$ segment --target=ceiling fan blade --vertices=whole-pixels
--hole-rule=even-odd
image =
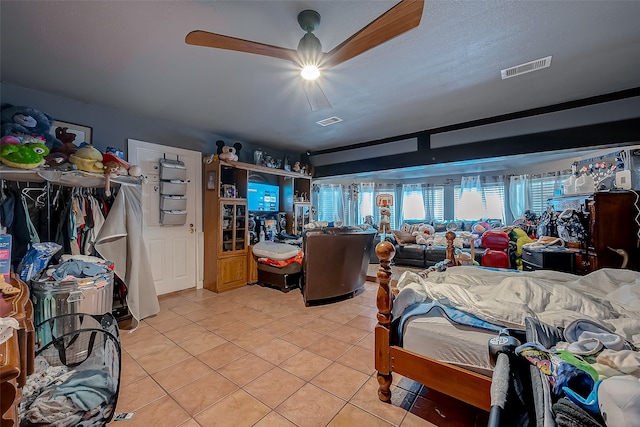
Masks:
[[[331,109],[332,107],[329,101],[325,95],[317,80],[315,81],[306,81],[306,80],[302,82],[302,86],[312,111],[317,111],[327,109]]]
[[[215,48],[237,51],[272,57],[287,60],[294,60],[297,56],[297,51],[295,50],[232,37],[208,32],[200,30],[196,30],[189,33],[185,38],[186,44]]]
[[[414,28],[420,24],[424,5],[424,0],[403,0],[349,38],[326,54],[323,65],[328,68],[337,65],[350,59],[397,36]]]

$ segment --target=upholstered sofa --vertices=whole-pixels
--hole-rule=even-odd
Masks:
[[[394,244],[396,251],[395,256],[393,260],[396,265],[401,265],[425,268],[432,266],[446,258],[446,246],[443,244],[431,245],[419,244],[415,243],[415,239],[411,239],[412,233],[423,222],[406,222],[401,228],[401,230],[394,230],[392,233],[385,236],[385,240],[389,241]],[[456,221],[456,233],[460,236],[464,236],[459,243],[458,249],[463,252],[471,253],[471,244],[475,244],[474,249],[475,261],[480,262],[484,249],[478,245],[478,241],[474,241],[470,236],[473,225],[480,221]],[[447,226],[451,222],[438,222],[429,224],[433,226],[436,234],[443,237]],[[492,228],[501,226],[500,221],[486,221]]]

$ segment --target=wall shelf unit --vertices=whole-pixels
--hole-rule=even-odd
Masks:
[[[217,293],[241,287],[254,279],[251,266],[249,243],[247,189],[250,175],[258,174],[278,184],[280,193],[278,211],[286,214],[288,233],[294,230],[294,220],[299,217],[303,220],[305,211],[307,219],[310,206],[311,177],[299,173],[238,162],[232,162],[206,157],[203,176],[204,187],[204,287]],[[304,194],[307,199],[305,203],[294,202],[294,194],[300,195]]]

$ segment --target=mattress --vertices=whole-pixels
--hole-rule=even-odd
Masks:
[[[488,340],[496,336],[495,332],[463,325],[453,324],[446,318],[433,314],[429,314],[413,318],[405,324],[403,335],[403,348],[428,357],[452,364],[484,375],[491,376],[492,368],[489,363],[488,352]]]

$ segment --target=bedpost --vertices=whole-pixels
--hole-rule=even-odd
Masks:
[[[459,265],[458,264],[455,257],[455,251],[454,247],[453,242],[456,236],[455,232],[451,231],[448,231],[445,235],[447,241],[446,254],[446,259],[450,261],[451,265],[452,266],[454,266]]]
[[[393,303],[391,291],[389,286],[391,275],[390,263],[395,255],[395,249],[394,245],[387,241],[382,241],[376,245],[375,251],[380,261],[377,277],[379,285],[376,300],[378,311],[377,317],[378,323],[375,328],[375,347],[376,351],[375,358],[375,367],[377,371],[377,378],[379,385],[378,395],[379,399],[386,402],[390,402],[391,398],[390,388],[392,380],[390,361],[391,331],[391,311]]]

